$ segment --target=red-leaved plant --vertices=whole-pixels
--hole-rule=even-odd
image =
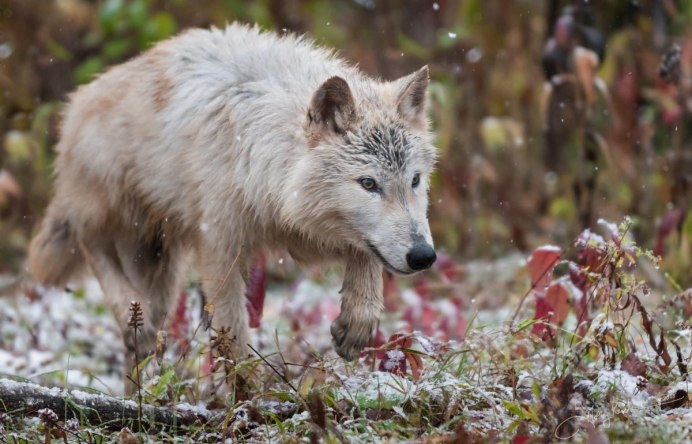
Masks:
[[[398,376],[405,376],[408,372],[408,368],[411,367],[411,376],[414,381],[419,381],[423,368],[423,359],[420,357],[425,354],[435,355],[441,351],[441,347],[435,342],[427,338],[414,333],[393,333],[386,342],[384,339],[384,334],[378,329],[371,342],[371,348],[369,352],[364,352],[360,355],[370,359],[374,356],[375,362],[379,361],[378,368],[379,371],[392,373]],[[414,340],[420,345],[424,352],[420,352],[413,349]]]
[[[528,260],[528,269],[531,280],[531,292],[535,298],[535,307],[533,333],[547,341],[555,335],[555,327],[560,327],[573,309],[577,320],[577,335],[584,337],[592,319],[589,310],[610,302],[611,290],[609,282],[615,276],[617,269],[632,269],[638,256],[645,255],[654,261],[658,260],[648,252],[643,251],[626,239],[631,223],[628,219],[619,226],[599,220],[606,233],[606,238],[587,229],[582,232],[575,241],[576,261],[563,261],[567,266],[567,273],[558,279],[554,275],[555,266],[562,262],[564,252],[559,247],[547,246],[537,248]]]

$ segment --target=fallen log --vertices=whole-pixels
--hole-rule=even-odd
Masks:
[[[212,412],[205,409],[183,404],[173,407],[160,407],[143,404],[141,416],[138,403],[131,400],[125,400],[100,394],[92,394],[77,390],[69,390],[61,388],[48,388],[35,384],[0,378],[0,413],[6,413],[12,416],[38,416],[38,411],[47,408],[55,412],[61,420],[76,418],[82,424],[86,423],[116,431],[126,427],[138,429],[141,421],[141,427],[150,430],[169,429],[173,430],[189,426],[201,426],[209,422],[213,416]]]

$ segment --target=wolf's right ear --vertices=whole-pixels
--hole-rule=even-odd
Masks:
[[[314,94],[307,115],[307,128],[311,138],[316,140],[326,131],[337,134],[343,135],[352,127],[356,120],[355,104],[348,83],[342,78],[337,76],[333,76],[323,83]]]
[[[411,123],[422,128],[427,128],[427,122],[425,114],[425,106],[426,92],[430,81],[429,74],[429,69],[427,65],[417,71],[396,81],[398,83],[399,91],[397,101],[397,109],[400,115]]]

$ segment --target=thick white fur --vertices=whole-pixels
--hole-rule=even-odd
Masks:
[[[426,216],[428,177],[433,167],[434,153],[423,110],[409,99],[412,81],[427,85],[427,69],[390,83],[374,80],[305,39],[290,35],[281,37],[241,25],[230,25],[226,29],[192,30],[161,43],[131,61],[115,67],[73,94],[65,112],[56,165],[56,191],[40,230],[30,247],[29,270],[38,279],[53,286],[63,283],[86,263],[98,278],[124,330],[127,347],[134,347],[125,327],[129,300],[143,300],[146,318],[139,346],[151,352],[156,331],[162,324],[190,266],[198,270],[205,292],[215,307],[213,327],[229,326],[236,339],[238,357],[247,355],[248,334],[244,276],[259,250],[283,247],[302,263],[338,259],[346,264],[341,314],[332,327],[337,350],[343,357],[354,358],[367,341],[382,310],[382,264],[365,242],[372,242],[393,269],[408,274],[405,256],[411,245],[411,229],[432,244]],[[362,128],[397,123],[418,142],[409,147],[410,161],[399,173],[383,173],[377,165],[363,165],[339,154],[346,137],[326,124],[307,119],[312,97],[324,82],[335,75],[348,82],[356,114],[334,117],[349,135]],[[363,189],[357,178],[370,175],[387,184],[388,192],[377,197]],[[421,185],[415,190],[410,187],[411,175],[421,173]],[[329,168],[338,161],[338,172]]]

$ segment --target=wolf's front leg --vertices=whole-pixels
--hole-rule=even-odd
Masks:
[[[241,272],[237,268],[230,271],[226,280],[218,284],[216,294],[209,295],[209,300],[214,306],[211,326],[214,330],[214,336],[218,336],[221,329],[226,328],[232,341],[231,356],[227,356],[237,361],[248,357],[250,340],[248,314],[246,306],[245,287]]]
[[[365,255],[358,254],[351,257],[347,261],[342,291],[341,313],[332,324],[331,331],[336,351],[341,357],[347,360],[354,360],[368,343],[377,325],[380,315],[384,308],[383,295],[382,265],[375,258]]]
[[[215,249],[208,249],[205,253],[205,262],[200,270],[202,286],[208,301],[213,307],[211,327],[214,331],[213,336],[217,337],[222,328],[226,329],[231,340],[230,355],[225,357],[237,360],[245,359],[249,354],[250,338],[245,294],[246,288],[242,273],[243,261],[240,255],[233,256]]]

